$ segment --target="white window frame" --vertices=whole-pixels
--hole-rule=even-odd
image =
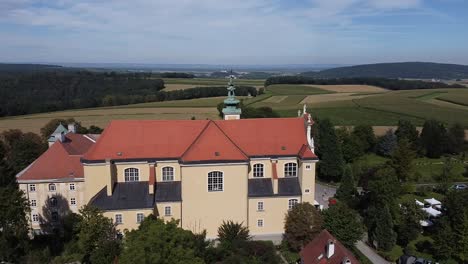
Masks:
[[[175,168],[171,166],[165,166],[161,168],[161,180],[165,182],[168,181],[174,181],[175,179]],[[165,169],[172,169],[172,175],[170,180],[169,177],[171,175],[167,175],[165,172]]]
[[[170,206],[165,206],[164,209],[164,216],[172,216],[172,207]]]
[[[210,171],[207,175],[207,188],[208,192],[223,192],[224,190],[224,172],[220,171]],[[212,178],[210,184],[210,177]]]
[[[39,215],[37,214],[32,214],[32,222],[36,223],[39,222]]]
[[[34,184],[29,184],[29,192],[36,192],[36,185]]]
[[[264,227],[264,219],[257,219],[257,227],[262,228]]]
[[[136,222],[139,224],[143,221],[145,217],[144,214],[145,213],[137,213],[136,216]],[[140,217],[140,216],[142,216],[141,220]]]
[[[289,162],[284,164],[284,170],[283,168],[284,177],[297,177],[297,163],[293,162]],[[292,163],[295,166],[291,166]]]
[[[70,183],[69,186],[69,190],[71,191],[75,191],[75,187],[76,187],[74,183]]]
[[[36,199],[31,199],[30,204],[31,207],[36,207],[37,206],[37,202]]]
[[[257,204],[257,211],[262,212],[264,211],[264,201],[258,201]]]
[[[118,213],[114,215],[115,219],[115,224],[120,225],[118,224],[123,224],[123,215],[119,213]]]
[[[294,199],[288,199],[288,210],[291,210],[295,205],[299,203],[299,200],[296,198],[292,198]]]
[[[140,169],[135,167],[127,167],[129,168],[124,168],[124,182],[139,182],[140,180],[140,176],[139,178],[140,173]],[[127,177],[127,170],[129,174]],[[131,171],[134,170],[136,171]],[[132,174],[134,175],[131,175]]]
[[[51,192],[56,192],[57,188],[56,184],[52,183],[48,185],[48,191]],[[51,188],[52,187],[54,188]]]
[[[76,198],[70,198],[70,203],[72,206],[76,206]]]
[[[252,174],[253,178],[261,178],[265,177],[265,165],[262,163],[255,163],[252,168]],[[261,169],[256,168],[256,166],[260,167]]]

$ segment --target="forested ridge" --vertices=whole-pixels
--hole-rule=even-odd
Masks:
[[[265,86],[276,84],[305,84],[328,85],[371,85],[380,87],[391,90],[400,90],[423,89],[450,88],[466,88],[463,85],[455,84],[450,85],[442,82],[428,82],[417,80],[407,80],[383,78],[358,77],[354,78],[338,78],[326,79],[310,77],[299,75],[293,76],[280,76],[268,78],[265,82]]]

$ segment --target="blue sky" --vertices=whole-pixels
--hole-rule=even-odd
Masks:
[[[0,0],[0,62],[136,63],[256,64],[353,64],[402,61],[429,61],[468,64],[468,1],[462,0],[234,0],[227,1],[221,0],[111,0]]]

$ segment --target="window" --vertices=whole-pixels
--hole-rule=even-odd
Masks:
[[[124,170],[125,181],[128,182],[132,182],[139,181],[139,170],[136,168],[128,168]]]
[[[75,184],[74,183],[70,183],[69,186],[69,190],[74,191],[75,189]]]
[[[57,206],[57,198],[53,197],[49,200],[51,206],[53,207]]]
[[[39,215],[37,214],[33,214],[32,217],[32,221],[35,222],[39,222]]]
[[[70,204],[72,205],[76,205],[76,199],[74,198],[70,198]]]
[[[171,216],[172,214],[172,210],[171,206],[165,206],[164,210],[165,216]]]
[[[307,170],[311,170],[311,165],[306,165],[305,168]]]
[[[51,217],[53,222],[57,222],[59,218],[59,216],[57,212],[52,212]]]
[[[264,177],[264,165],[262,164],[254,164],[253,169],[253,177],[257,178],[258,177]]]
[[[137,223],[141,223],[144,219],[144,214],[142,213],[137,213]]]
[[[29,187],[29,191],[31,192],[35,192],[36,190],[36,185],[34,184],[30,184]]]
[[[288,208],[289,210],[293,208],[298,202],[298,199],[289,199],[288,204]]]
[[[287,177],[296,177],[297,175],[297,164],[295,163],[286,163],[284,166],[284,176]]]
[[[218,171],[208,172],[208,191],[210,192],[219,191],[223,191],[223,172]]]
[[[35,207],[37,206],[35,198],[34,200],[33,198],[30,202],[30,206]]]
[[[121,224],[123,223],[123,219],[122,214],[116,214],[115,217],[115,223],[117,224]]]
[[[264,222],[263,219],[258,219],[257,222],[257,227],[263,227],[264,226]]]
[[[162,170],[162,181],[173,181],[174,179],[174,168],[172,167],[163,167]]]
[[[49,187],[49,191],[56,191],[56,185],[54,184],[49,184],[48,189]]]
[[[305,189],[305,193],[310,193],[310,189]]]
[[[264,211],[264,202],[263,201],[259,201],[257,204],[257,211]]]

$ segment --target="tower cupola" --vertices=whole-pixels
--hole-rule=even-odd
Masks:
[[[225,106],[222,111],[224,115],[224,119],[227,120],[236,119],[240,119],[241,111],[241,109],[237,107],[240,101],[235,97],[235,88],[233,84],[233,77],[234,77],[231,73],[230,78],[227,89],[228,91],[228,97],[224,100],[224,104]]]

